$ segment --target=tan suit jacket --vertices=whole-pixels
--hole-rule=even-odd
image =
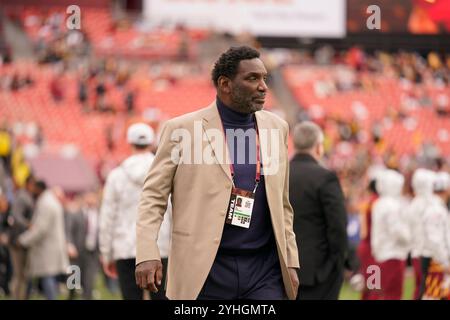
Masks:
[[[140,202],[137,223],[137,251],[136,264],[149,260],[160,259],[157,237],[167,205],[168,197],[172,194],[172,237],[167,276],[167,298],[172,299],[196,299],[208,275],[214,261],[220,242],[232,187],[232,183],[229,165],[225,159],[229,159],[224,137],[222,124],[215,102],[205,108],[167,121],[162,131],[159,146],[153,163],[144,184]],[[299,268],[298,252],[293,229],[293,211],[289,201],[289,167],[287,151],[288,124],[273,113],[265,111],[259,111],[255,113],[260,136],[263,167],[268,170],[270,162],[275,170],[269,175],[265,174],[266,194],[279,256],[283,279],[287,295],[291,300],[296,297],[287,268]],[[207,161],[199,163],[199,149]],[[211,158],[216,161],[211,163]]]

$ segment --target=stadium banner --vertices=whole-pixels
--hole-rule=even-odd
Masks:
[[[346,0],[218,0],[144,0],[143,13],[147,21],[154,25],[175,25],[180,24],[193,28],[207,28],[213,30],[235,34],[247,32],[257,36],[309,37],[316,38],[343,38],[346,34]]]
[[[368,29],[366,24],[369,14],[366,9],[370,6],[378,6],[380,10],[381,25],[378,31],[382,33],[388,33],[424,35],[449,34],[450,30],[450,0],[351,0],[347,0],[347,30],[348,34],[361,33],[374,33],[374,30]]]

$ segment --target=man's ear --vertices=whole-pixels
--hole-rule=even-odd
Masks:
[[[223,93],[230,94],[231,92],[231,81],[228,77],[222,76],[221,75],[218,79],[218,86],[219,90],[223,92]]]
[[[321,158],[323,154],[322,153],[323,149],[322,151],[322,147],[320,143],[317,143],[315,148],[316,154],[319,158]]]

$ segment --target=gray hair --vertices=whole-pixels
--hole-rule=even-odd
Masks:
[[[297,151],[302,152],[308,151],[312,149],[316,145],[323,140],[323,133],[320,127],[316,124],[312,122],[308,121],[303,121],[295,126],[293,132],[293,139],[294,145]]]

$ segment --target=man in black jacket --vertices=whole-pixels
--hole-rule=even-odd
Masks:
[[[300,264],[299,274],[300,286],[297,300],[337,300],[343,280],[344,264],[347,248],[347,239],[346,228],[347,218],[343,194],[336,174],[320,165],[319,161],[323,155],[323,134],[319,126],[311,122],[302,122],[294,128],[293,136],[296,153],[290,164],[290,201],[294,210],[294,229],[299,250]]]

